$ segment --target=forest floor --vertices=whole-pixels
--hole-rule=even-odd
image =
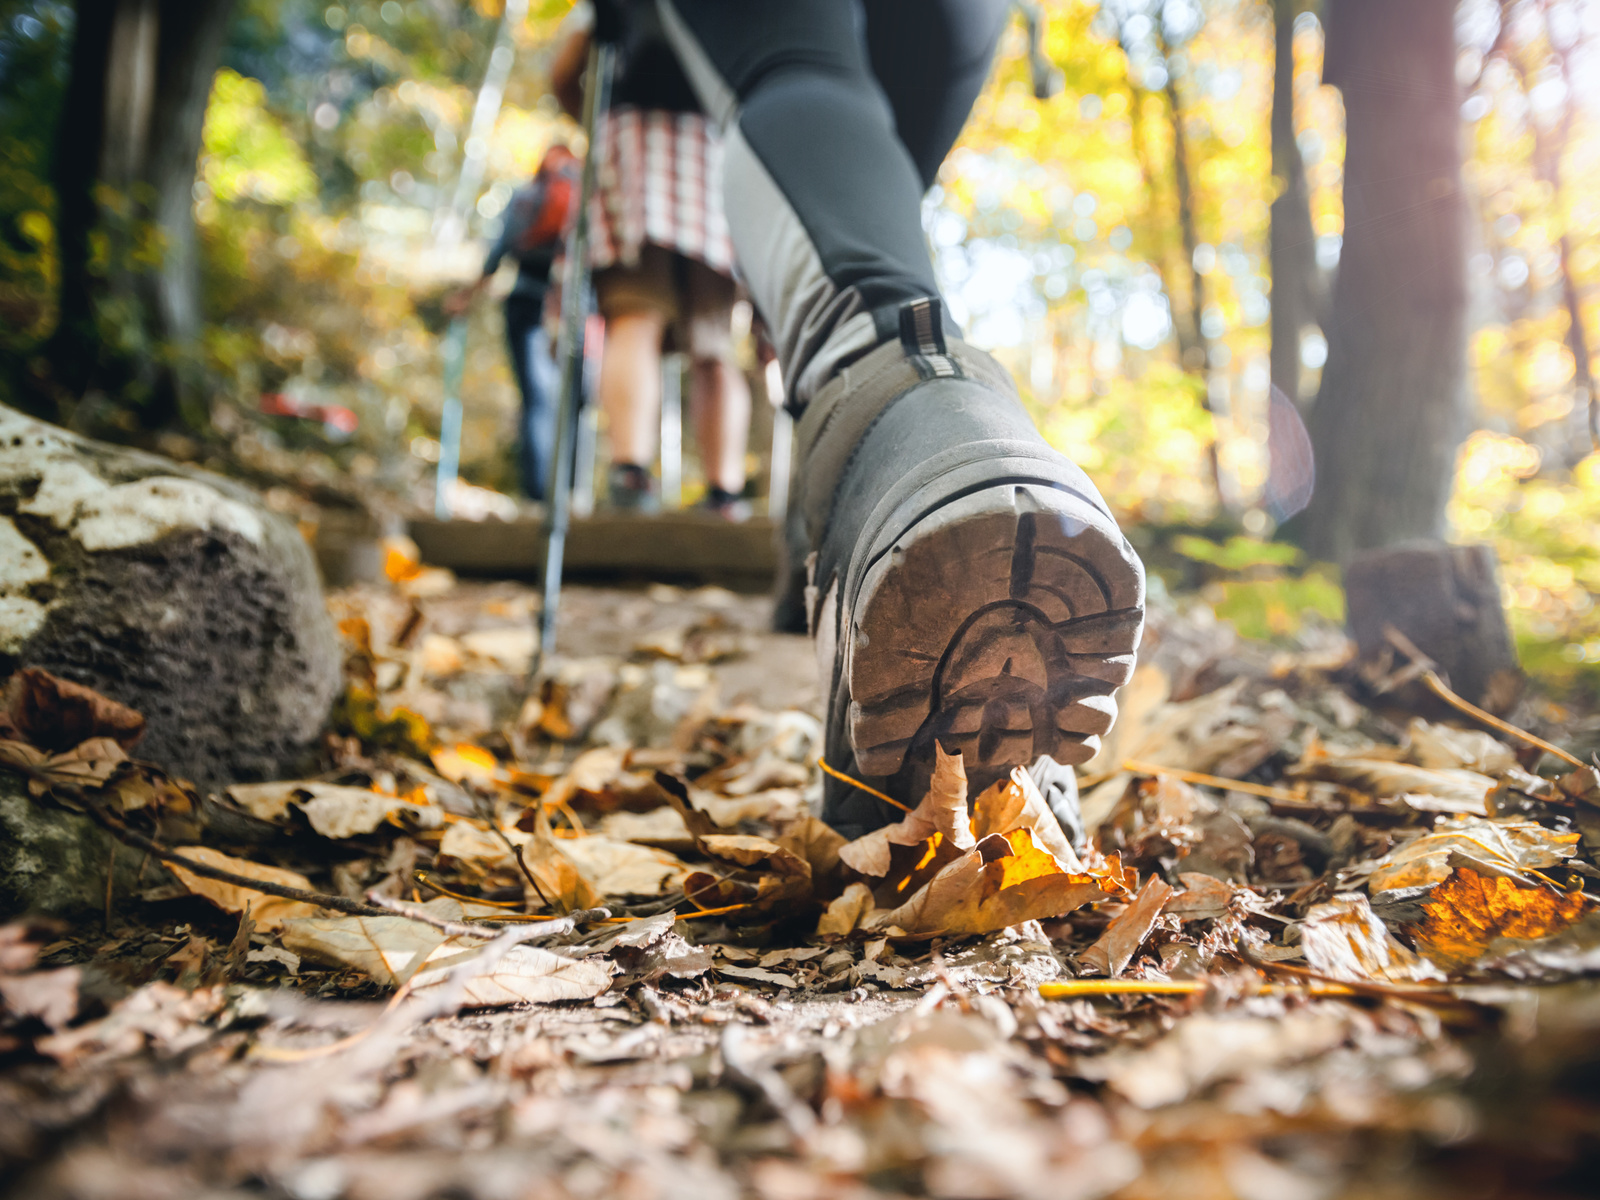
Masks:
[[[516,583],[470,584],[401,563],[396,583],[335,593],[350,685],[314,775],[201,796],[117,751],[118,706],[16,679],[5,761],[29,776],[40,801],[84,807],[143,847],[174,847],[196,870],[145,859],[135,894],[108,892],[104,914],[0,927],[0,1170],[7,1196],[52,1200],[283,1197],[295,1200],[542,1200],[546,1197],[1238,1197],[1245,1198],[1589,1196],[1600,1156],[1600,923],[1595,904],[1600,775],[1412,703],[1405,659],[1362,673],[1335,631],[1307,631],[1293,647],[1242,643],[1199,602],[1157,610],[1116,730],[1082,774],[1089,847],[1071,846],[1021,779],[969,797],[957,760],[942,760],[927,799],[890,831],[846,844],[809,814],[820,789],[820,698],[809,641],[763,632],[767,602],[716,590],[572,588],[563,613],[563,662],[536,698],[522,700],[535,594]],[[1531,704],[1513,717],[1572,747],[1595,735],[1580,717]],[[36,749],[72,705],[99,736],[54,756]]]

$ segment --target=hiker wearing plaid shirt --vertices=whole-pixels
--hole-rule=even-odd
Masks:
[[[621,48],[608,108],[600,117],[596,133],[597,187],[590,206],[591,256],[597,305],[607,325],[598,390],[614,458],[607,491],[613,507],[650,510],[657,505],[649,466],[655,460],[659,420],[662,352],[668,348],[686,352],[690,363],[689,402],[707,480],[706,507],[732,519],[743,515],[744,464],[750,405],[749,389],[734,360],[731,319],[736,296],[732,243],[723,209],[722,147],[649,7],[638,7],[619,14]],[[551,69],[555,92],[568,111],[576,115],[581,95],[579,75],[594,24],[594,9],[579,4]]]

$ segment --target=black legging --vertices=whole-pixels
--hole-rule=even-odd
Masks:
[[[703,104],[725,132],[726,209],[742,271],[774,337],[792,398],[802,405],[840,366],[896,333],[896,313],[904,302],[938,293],[920,221],[920,201],[980,91],[1011,4],[1000,0],[658,0],[664,25]]]

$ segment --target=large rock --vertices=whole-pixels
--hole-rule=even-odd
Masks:
[[[135,753],[203,786],[289,775],[306,755],[324,724],[340,681],[340,654],[310,551],[298,531],[241,485],[161,458],[84,439],[0,406],[0,674],[35,665],[94,688],[146,715],[147,732]]]
[[[47,799],[30,797],[25,779],[0,771],[0,921],[25,913],[70,917],[101,910],[105,904],[108,871],[115,870],[116,878],[112,893],[113,903],[125,903],[130,897],[165,880],[167,872],[157,863],[144,861],[142,852],[113,842],[111,836],[83,814],[68,810]]]

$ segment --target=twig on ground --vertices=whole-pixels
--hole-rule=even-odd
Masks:
[[[1489,713],[1460,696],[1447,686],[1434,668],[1435,664],[1408,638],[1392,624],[1384,628],[1384,636],[1397,650],[1422,669],[1417,677],[1436,696],[1459,711],[1485,724],[1499,732],[1518,739],[1581,769],[1591,765],[1562,749]]]
[[[497,918],[486,918],[481,922],[467,923],[452,921],[438,917],[422,908],[368,891],[367,900],[392,913],[436,928],[452,936],[467,936],[489,940],[512,928],[531,932],[529,936],[537,936],[544,926],[562,926],[549,932],[552,937],[571,928],[571,917],[561,917],[547,920],[536,926]]]
[[[188,872],[253,891],[307,903],[331,910],[359,916],[391,916],[386,910],[340,896],[291,887],[241,875],[200,862],[169,849],[113,820],[91,803],[84,807],[90,817],[118,839],[163,861],[179,864]]]
[[[1140,775],[1167,775],[1190,783],[1236,791],[1282,801],[1304,803],[1305,795],[1287,789],[1211,775],[1205,773],[1129,759],[1121,763],[1121,769]]]

